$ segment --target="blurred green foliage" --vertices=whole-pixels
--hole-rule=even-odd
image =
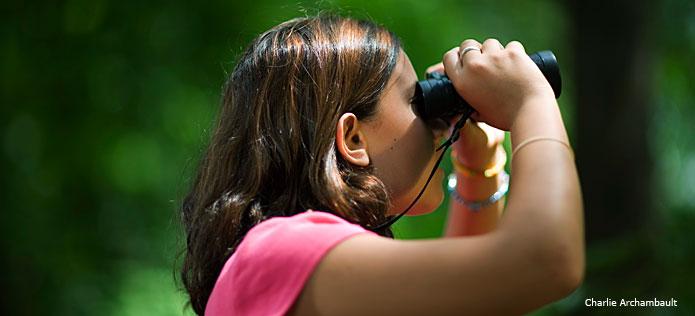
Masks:
[[[521,40],[529,51],[552,49],[558,56],[566,82],[560,102],[571,135],[574,128],[574,90],[569,14],[563,3],[549,0],[515,1],[295,1],[217,1],[203,2],[71,0],[43,3],[16,1],[1,4],[0,39],[0,119],[3,219],[0,223],[5,294],[0,311],[7,315],[188,315],[192,312],[184,307],[185,297],[174,277],[183,243],[177,208],[187,187],[217,110],[221,85],[232,68],[236,54],[257,34],[284,20],[328,9],[357,17],[373,19],[399,34],[418,74],[463,39],[495,37],[502,41]],[[695,5],[689,0],[666,0],[654,3],[650,18],[656,29],[656,75],[652,85],[656,99],[650,110],[649,142],[656,178],[652,191],[656,201],[653,210],[657,219],[631,235],[590,245],[588,252],[588,273],[603,281],[586,284],[570,297],[538,311],[534,315],[641,313],[653,315],[695,314],[695,250],[695,238],[689,233],[695,222],[695,115],[694,100]],[[584,297],[628,297],[656,287],[654,293],[677,298],[685,305],[679,309],[655,309],[611,311],[589,310],[583,306]],[[447,202],[432,215],[406,218],[395,227],[398,238],[419,238],[440,236]],[[611,280],[612,270],[635,268],[645,277],[627,280]]]

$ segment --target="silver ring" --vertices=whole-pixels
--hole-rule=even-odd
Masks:
[[[478,47],[469,46],[469,47],[464,47],[460,54],[460,58],[463,58],[467,52],[475,50],[481,52],[482,52],[480,48]]]

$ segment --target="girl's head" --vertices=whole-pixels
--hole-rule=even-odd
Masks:
[[[225,85],[219,119],[190,191],[183,204],[182,214],[187,236],[187,245],[182,274],[183,281],[190,295],[192,306],[197,313],[202,314],[208,298],[223,265],[250,228],[267,218],[292,215],[311,209],[330,212],[366,227],[374,227],[386,220],[387,216],[403,210],[418,193],[435,161],[434,153],[435,139],[433,132],[416,116],[410,103],[417,78],[395,35],[373,23],[334,16],[321,16],[287,21],[258,36],[243,53]],[[441,201],[443,194],[439,185],[430,186],[413,213],[433,210]],[[378,232],[390,237],[390,230]]]

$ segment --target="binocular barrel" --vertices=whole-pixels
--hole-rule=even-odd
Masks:
[[[418,114],[425,121],[438,118],[447,119],[460,114],[469,115],[473,110],[469,104],[458,94],[450,80],[446,75],[438,73],[427,74],[427,79],[419,81],[416,85],[415,103]],[[561,91],[561,78],[558,64],[555,56],[551,51],[547,50],[533,53],[529,56],[539,68],[553,89],[556,98],[559,98]]]

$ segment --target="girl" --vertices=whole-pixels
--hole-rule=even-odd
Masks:
[[[437,159],[435,149],[446,130],[420,120],[412,103],[417,77],[395,34],[371,23],[332,15],[289,20],[258,36],[244,52],[226,84],[218,123],[181,212],[188,239],[182,277],[195,313],[211,315],[503,315],[525,313],[567,295],[580,284],[584,272],[583,211],[576,169],[567,136],[551,87],[517,41],[505,46],[490,38],[482,44],[468,39],[444,55],[443,62],[428,69],[446,73],[460,94],[475,108],[474,121],[466,124],[451,151],[458,179],[450,209],[446,232],[448,238],[412,241],[393,240],[390,229],[378,227],[411,204],[426,181]],[[504,136],[502,130],[511,132],[513,177],[504,217],[500,219],[507,176],[503,171],[506,155],[500,144]],[[434,211],[444,198],[440,185],[430,185],[409,214],[419,214]],[[433,182],[444,181],[441,170],[434,175]]]

